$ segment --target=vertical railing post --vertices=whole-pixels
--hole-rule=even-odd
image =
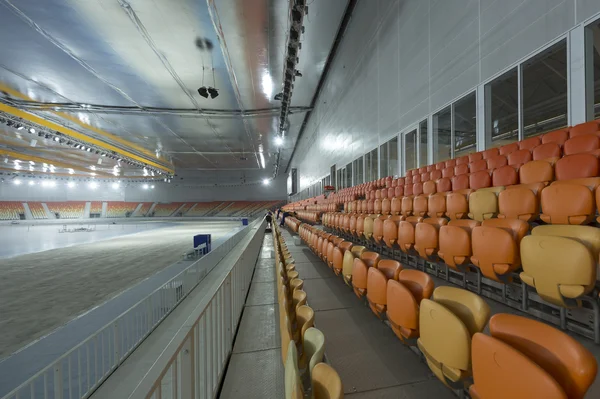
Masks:
[[[119,325],[119,320],[115,321],[113,326],[114,338],[114,365],[115,369],[119,364],[120,366],[120,346]]]
[[[57,362],[54,366],[54,399],[62,399],[63,397],[63,379],[61,363]]]
[[[179,371],[180,381],[180,398],[189,399],[195,398],[195,376],[196,378],[195,369],[195,344],[194,340],[196,327],[193,327],[182,348],[180,354],[180,367]]]

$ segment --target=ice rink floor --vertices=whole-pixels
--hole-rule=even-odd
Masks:
[[[66,323],[75,317],[106,301],[140,281],[158,272],[181,259],[183,254],[192,249],[192,238],[194,234],[211,233],[213,242],[240,225],[240,221],[201,221],[161,222],[149,221],[111,225],[98,225],[95,232],[58,233],[59,225],[43,226],[5,225],[0,227],[0,329],[0,359],[5,357]],[[70,228],[79,226],[73,223]]]

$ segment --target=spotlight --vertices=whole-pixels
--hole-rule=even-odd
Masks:
[[[150,188],[153,189],[156,187],[153,185],[151,185]]]
[[[301,77],[303,76],[301,72],[297,70],[295,70],[295,76],[297,77]]]
[[[29,186],[32,186],[36,183],[34,181],[30,180],[28,183]]]
[[[49,139],[50,137],[50,135],[49,134],[45,134],[44,137],[45,139]]]
[[[70,188],[74,188],[76,184],[74,184],[76,183],[71,181],[67,183],[67,186]]]
[[[113,183],[112,186],[112,188],[116,190],[117,189],[119,189],[120,185],[119,183]]]
[[[17,124],[17,130],[23,130],[24,128],[24,126],[19,124]]]
[[[270,179],[266,178],[264,179],[263,180],[263,185],[269,185],[270,183]]]
[[[99,185],[95,182],[90,182],[89,184],[89,188],[92,189],[96,189],[98,186]]]
[[[149,187],[149,185],[147,184],[145,184],[141,187],[145,190],[147,190]]]
[[[207,98],[209,97],[208,91],[206,87],[205,88],[204,86],[200,88],[199,87],[198,92],[202,97]]]
[[[87,149],[87,152],[91,152],[92,150],[89,146]]]
[[[21,183],[22,182],[18,179],[16,179],[13,181],[15,185],[20,185]]]
[[[55,142],[59,142],[60,140],[61,139],[57,136],[55,136],[54,139]]]
[[[284,140],[281,136],[277,136],[274,141],[277,146],[282,146],[284,142]]]
[[[217,98],[219,94],[217,89],[212,87],[209,87],[208,90],[212,99]]]
[[[31,128],[28,130],[30,134],[35,134],[36,130],[33,128]]]
[[[281,101],[282,99],[282,95],[283,97],[282,93],[279,93],[274,96],[274,100]]]

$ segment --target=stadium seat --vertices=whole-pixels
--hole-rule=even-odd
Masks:
[[[532,150],[539,145],[540,145],[541,141],[539,136],[535,136],[518,142],[519,145],[519,149],[523,150],[524,149]]]
[[[446,178],[444,177],[436,181],[436,193],[447,192],[452,191],[452,182],[450,178]]]
[[[519,168],[519,180],[521,184],[526,184],[543,182],[547,183],[554,180],[554,169],[551,163],[544,161],[532,161],[525,164]]]
[[[310,327],[305,332],[303,345],[304,351],[300,359],[300,363],[307,368],[307,372],[311,375],[314,368],[317,364],[323,361],[325,345],[325,336],[320,330],[314,327]]]
[[[490,173],[486,170],[477,171],[477,172],[469,174],[469,188],[475,190],[482,188],[490,187],[492,186],[492,182]]]
[[[445,384],[451,387],[462,389],[465,380],[471,376],[471,337],[476,333],[483,331],[489,319],[490,309],[482,298],[471,292],[453,287],[443,286],[435,289],[431,300],[423,299],[420,306],[419,319],[420,336],[418,340],[418,345],[433,373]]]
[[[472,153],[468,155],[469,161],[469,163],[472,163],[483,159],[483,156],[481,152],[475,152],[477,153]]]
[[[379,216],[374,218],[373,225],[373,239],[376,245],[380,246],[384,245],[383,237],[384,233],[384,224],[385,220],[389,217],[386,215],[381,215]]]
[[[431,195],[427,199],[427,216],[433,218],[444,217],[446,213],[446,193],[436,193]]]
[[[497,148],[491,148],[487,150],[481,152],[482,158],[483,160],[487,160],[496,156],[499,155],[499,149]]]
[[[597,228],[589,226],[577,226],[548,225],[536,227],[532,230],[532,234],[523,238],[521,242],[520,251],[523,271],[520,275],[522,282],[534,288],[540,297],[556,306],[565,307],[577,307],[581,305],[580,298],[593,290],[596,282],[598,257],[600,250],[600,236]]]
[[[367,286],[366,295],[367,301],[372,311],[377,317],[382,318],[387,308],[387,299],[386,295],[387,283],[388,278],[379,269],[372,267],[368,269]]]
[[[562,151],[560,145],[554,142],[542,144],[534,149],[532,154],[533,156],[533,160],[547,160],[553,163],[560,159],[562,155]]]
[[[376,252],[367,251],[363,251],[360,255],[360,259],[364,262],[367,267],[376,267],[380,260],[380,254]]]
[[[462,157],[456,158],[456,165],[468,164],[469,163],[469,159],[468,156],[464,156]]]
[[[541,136],[541,143],[544,144],[551,143],[555,143],[561,146],[568,140],[569,136],[569,129],[560,129],[555,131],[549,132]]]
[[[314,368],[311,377],[311,382],[314,399],[342,399],[344,396],[343,386],[340,378],[337,372],[332,367],[325,363],[318,363]]]
[[[472,233],[472,251],[471,262],[481,270],[482,275],[498,282],[510,282],[511,278],[510,274],[521,266],[520,255],[520,242],[530,229],[528,223],[518,219],[490,219],[483,221],[481,225],[473,228]]]
[[[296,399],[303,398],[304,394],[300,377],[300,373],[298,367],[298,355],[296,346],[294,341],[290,341],[286,353],[284,364],[285,364],[284,371],[285,379],[284,383],[286,399]]]
[[[402,198],[401,213],[404,217],[408,217],[412,215],[413,213],[413,208],[414,198],[411,194],[411,196],[406,196]]]
[[[593,193],[587,186],[576,184],[552,184],[541,191],[541,206],[542,212],[540,215],[541,220],[549,224],[564,224],[581,225],[590,223],[595,219],[596,209]]]
[[[501,155],[507,156],[507,157],[514,152],[518,151],[519,150],[518,143],[515,142],[498,148],[498,154]]]
[[[398,277],[398,281],[391,280],[387,282],[387,317],[393,331],[399,339],[405,342],[419,337],[419,305],[422,299],[429,299],[433,293],[434,285],[433,281],[430,276],[423,272],[410,269],[406,269],[401,271]]]
[[[384,215],[390,215],[391,213],[391,203],[393,196],[389,196],[389,197],[382,200],[382,206],[381,213]],[[352,219],[351,221],[351,226],[352,224]],[[356,222],[355,220],[354,225]]]
[[[591,153],[600,149],[600,136],[589,134],[585,134],[587,135],[582,135],[571,138],[564,143],[563,150],[565,155],[568,155],[584,153]]]
[[[353,290],[358,298],[362,298],[366,295],[368,286],[368,270],[370,268],[366,265],[364,261],[359,258],[355,258],[353,262],[352,273],[352,277],[351,281]]]
[[[338,247],[334,247],[332,252],[333,256],[332,261],[329,266],[332,268],[336,275],[340,274],[343,268],[343,260],[345,255],[343,251]]]
[[[501,155],[496,155],[498,156],[494,156],[487,159],[487,169],[492,170],[502,167],[506,165],[507,165],[507,159],[505,156]]]
[[[514,166],[515,167],[519,167],[524,164],[532,160],[532,152],[528,149],[519,150],[515,151],[508,155],[507,161],[508,165]]]
[[[469,204],[468,200],[469,196],[473,191],[469,189],[464,189],[462,190],[457,190],[450,193],[446,196],[446,216],[452,219],[461,219],[467,217],[469,210]]]
[[[397,248],[398,228],[399,223],[405,218],[403,216],[393,215],[388,218],[384,221],[383,230],[383,240],[385,244],[388,248],[393,249]]]
[[[517,170],[512,166],[506,165],[494,170],[492,173],[492,186],[497,187],[502,186],[506,186],[515,185],[519,183]]]
[[[438,255],[448,266],[457,271],[465,272],[464,266],[470,263],[472,254],[471,235],[472,231],[475,227],[480,226],[480,222],[475,220],[463,219],[457,220],[450,220],[448,224],[440,227],[439,238],[439,248]]]
[[[469,164],[468,169],[466,168],[465,167],[466,171],[462,173],[458,173],[455,167],[455,175],[463,174],[471,172],[470,173],[472,174],[476,172],[484,171],[488,169],[487,162],[487,161],[482,159]]]
[[[453,169],[456,165],[456,160],[454,159],[450,159],[446,161],[445,162],[445,167],[448,168],[452,167]]]
[[[504,190],[504,186],[499,187],[483,188],[470,194],[468,203],[469,209],[468,217],[475,220],[482,221],[486,219],[496,218],[498,211],[498,193]]]
[[[454,167],[447,167],[449,168],[444,168],[442,171],[442,177],[445,178],[452,178],[454,175]]]
[[[461,175],[457,176],[452,177],[452,190],[455,191],[467,189],[469,189],[469,175]]]
[[[417,224],[415,230],[415,241],[414,248],[418,253],[421,258],[430,261],[437,261],[437,254],[439,247],[439,229],[448,223],[447,218],[428,218]]]
[[[498,194],[498,213],[497,217],[503,219],[519,219],[529,223],[538,219],[540,210],[539,199],[540,193],[544,186],[543,183],[533,183],[531,184],[523,184],[506,187],[506,190],[502,191]]]
[[[440,170],[435,170],[430,173],[430,180],[434,182],[435,184],[435,182],[443,177],[442,175],[442,171]]]
[[[583,135],[592,134],[598,134],[599,126],[598,121],[591,121],[589,122],[582,123],[574,126],[569,129],[570,136],[571,138]]]
[[[398,227],[398,245],[403,252],[408,254],[413,250],[415,242],[415,228],[417,223],[422,222],[423,218],[416,216],[409,216],[406,220],[400,221]]]
[[[583,399],[597,373],[597,362],[593,355],[577,341],[565,333],[542,322],[516,315],[500,313],[492,316],[489,322],[490,336],[480,333],[474,334],[472,342],[472,363],[474,384],[469,388],[470,396],[475,399],[532,398],[564,398]]]

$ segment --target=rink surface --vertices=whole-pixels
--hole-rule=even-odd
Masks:
[[[132,224],[98,225],[95,232],[67,233],[57,233],[61,225],[42,226],[0,225],[0,320],[0,359],[5,357],[63,325],[75,317],[104,302],[138,282],[158,272],[181,259],[183,254],[192,249],[192,238],[194,234],[211,233],[213,241],[240,225],[240,221],[210,221],[158,222],[151,221]],[[68,225],[69,229],[81,225]]]

